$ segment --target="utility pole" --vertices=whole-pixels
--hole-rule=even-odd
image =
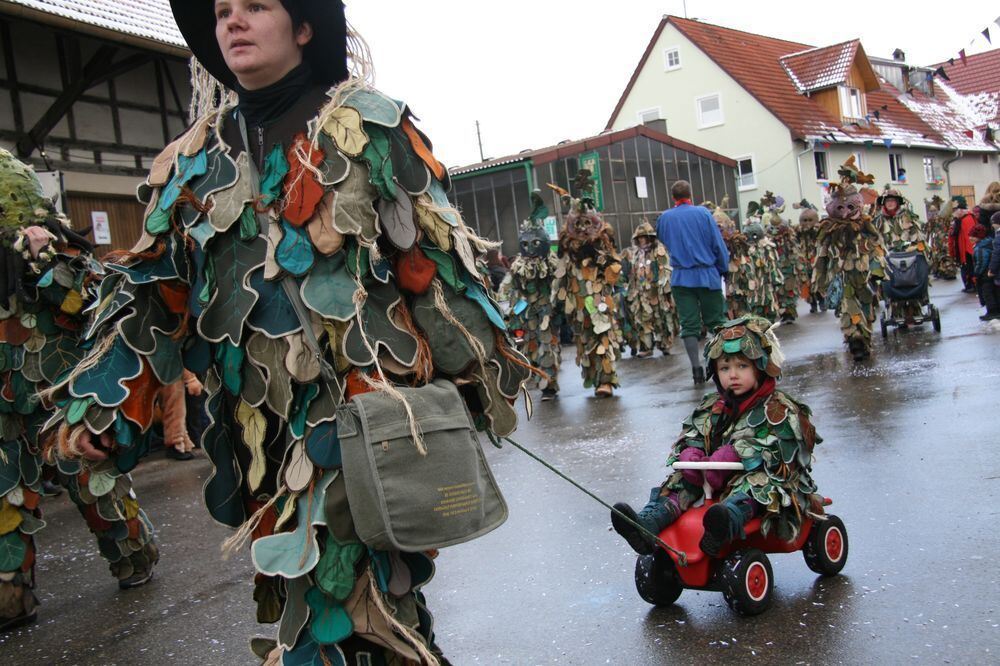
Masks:
[[[682,2],[683,8],[684,18],[687,19],[688,17],[686,6],[686,0],[682,0],[684,1]]]
[[[484,153],[483,153],[481,136],[480,129],[480,125],[478,120],[475,121],[476,127],[477,138],[480,156],[481,161],[485,161]]]

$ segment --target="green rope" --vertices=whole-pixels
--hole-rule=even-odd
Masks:
[[[611,505],[570,477],[534,453],[524,447],[509,437],[497,438],[490,430],[485,431],[493,444],[498,448],[502,448],[499,439],[505,440],[584,493],[637,529],[659,546],[677,557],[679,566],[687,566],[687,558],[686,553],[675,549],[666,544],[661,538]]]

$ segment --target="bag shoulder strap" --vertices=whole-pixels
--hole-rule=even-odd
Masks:
[[[325,358],[320,347],[311,323],[311,319],[299,291],[298,285],[292,276],[286,275],[281,281],[282,287],[290,302],[303,331],[305,341],[320,366],[321,374],[326,381],[336,381],[336,374],[332,366]],[[250,158],[250,185],[255,213],[261,233],[266,235],[269,229],[270,221],[267,213],[257,209],[256,204],[259,194],[259,180],[260,176],[255,162]],[[240,130],[244,148],[248,156],[251,155],[245,118],[237,111]]]

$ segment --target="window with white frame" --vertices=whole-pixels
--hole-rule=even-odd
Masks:
[[[699,130],[724,124],[724,120],[720,94],[716,93],[705,96],[696,98],[696,107]]]
[[[904,183],[907,181],[906,172],[903,162],[903,155],[899,153],[889,153],[890,178],[893,182]]]
[[[672,71],[680,68],[681,64],[679,52],[679,47],[671,47],[664,50],[664,62],[666,71]]]
[[[753,161],[753,155],[741,157],[736,159],[737,163],[737,169],[739,188],[740,192],[756,188],[756,184]]]
[[[838,89],[841,112],[841,116],[845,118],[860,119],[865,117],[865,108],[866,106],[863,94],[859,89],[847,86],[840,86]]]
[[[925,180],[926,183],[938,183],[941,179],[936,162],[935,156],[923,156],[923,165]]]
[[[828,155],[826,151],[814,151],[814,159],[816,179],[825,181],[829,179],[828,172]]]
[[[639,124],[644,124],[661,119],[661,110],[659,106],[651,109],[641,110],[637,114]]]

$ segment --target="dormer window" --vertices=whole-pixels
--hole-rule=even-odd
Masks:
[[[675,47],[671,47],[664,50],[664,63],[666,71],[672,71],[681,68],[681,63],[679,51],[679,47]]]
[[[840,103],[841,114],[842,118],[849,119],[860,119],[865,117],[866,113],[866,107],[864,95],[858,88],[846,86],[839,86],[838,90]]]

